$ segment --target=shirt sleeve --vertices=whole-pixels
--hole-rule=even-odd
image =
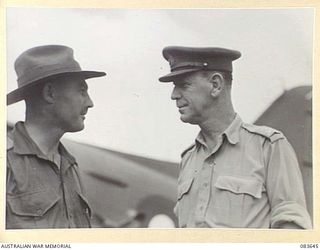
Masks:
[[[266,188],[271,207],[271,228],[281,228],[281,224],[289,222],[289,223],[293,223],[304,229],[311,229],[312,227],[311,220],[306,208],[306,204],[302,178],[298,162],[294,150],[287,140],[283,138],[270,143],[266,147],[267,150],[266,155],[267,173]]]

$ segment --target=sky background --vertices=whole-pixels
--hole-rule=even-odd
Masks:
[[[182,123],[179,118],[179,112],[171,99],[172,83],[159,83],[158,78],[170,72],[169,66],[162,56],[162,49],[166,46],[175,45],[201,47],[223,47],[241,51],[242,57],[233,63],[233,85],[232,96],[235,109],[245,122],[254,122],[271,103],[286,90],[300,85],[312,85],[313,37],[314,10],[310,8],[276,9],[84,9],[42,8],[7,8],[7,93],[17,88],[15,71],[13,67],[15,59],[25,50],[38,45],[55,44],[63,44],[73,48],[76,59],[84,70],[101,70],[107,73],[106,77],[88,80],[89,92],[95,106],[87,113],[84,131],[76,133],[67,133],[65,137],[74,140],[104,147],[110,149],[152,158],[178,162],[182,151],[193,142],[199,130],[198,126]],[[24,102],[20,102],[7,107],[7,119],[11,122],[24,120],[25,110]]]

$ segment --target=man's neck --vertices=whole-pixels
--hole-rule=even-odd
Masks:
[[[33,121],[27,120],[25,123],[25,127],[29,135],[37,145],[39,148],[45,155],[50,156],[58,153],[58,148],[59,142],[64,133],[59,129],[53,127],[49,125],[51,125],[44,121]]]
[[[220,115],[215,115],[211,117],[206,121],[199,125],[201,129],[202,134],[206,144],[211,151],[216,145],[218,141],[218,138],[221,133],[227,129],[234,119],[236,115],[236,114],[233,109],[228,112],[220,113]]]

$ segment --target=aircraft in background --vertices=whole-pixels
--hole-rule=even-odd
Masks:
[[[150,222],[154,218],[163,218],[168,221],[159,222],[174,227],[178,224],[173,212],[173,208],[175,204],[176,198],[178,171],[178,164],[169,162],[155,160],[110,150],[67,140],[63,140],[64,145],[75,157],[79,165],[85,173],[83,180],[87,189],[87,196],[93,212],[93,227],[148,227]],[[162,225],[153,225],[157,227]]]
[[[179,168],[178,163],[169,162],[156,160],[120,152],[72,141],[67,139],[63,139],[64,146],[73,154],[84,173],[83,180],[86,186],[88,199],[92,209],[92,221],[93,227],[110,227],[114,228],[125,227],[177,227],[177,221],[173,213],[173,209],[176,201],[177,183]],[[291,143],[296,151],[302,172],[309,214],[312,216],[312,123],[312,94],[311,86],[303,86],[286,91],[259,117],[255,123],[270,126],[282,131]],[[8,125],[8,129],[12,129],[12,125]]]
[[[313,217],[313,180],[312,157],[312,86],[300,86],[284,92],[280,97],[276,99],[266,111],[256,120],[255,124],[269,126],[282,131],[295,150],[300,167],[303,179],[308,211],[312,219]]]
[[[176,198],[178,171],[178,163],[166,162],[119,152],[66,139],[62,139],[62,143],[77,160],[77,162],[83,172],[83,182],[86,188],[87,196],[92,212],[92,227],[100,228],[111,227],[109,228],[130,227],[177,227],[177,221],[173,213],[173,208],[175,204]],[[7,132],[13,128],[13,124],[7,123]]]

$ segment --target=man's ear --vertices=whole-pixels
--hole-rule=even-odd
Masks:
[[[214,97],[218,96],[222,90],[223,88],[223,77],[220,73],[216,72],[217,73],[214,73],[210,76],[209,81],[211,83],[212,87],[210,94]]]
[[[54,103],[55,97],[55,89],[52,82],[46,82],[44,85],[43,90],[42,88],[42,93],[41,93],[43,97],[44,100],[49,103]]]

